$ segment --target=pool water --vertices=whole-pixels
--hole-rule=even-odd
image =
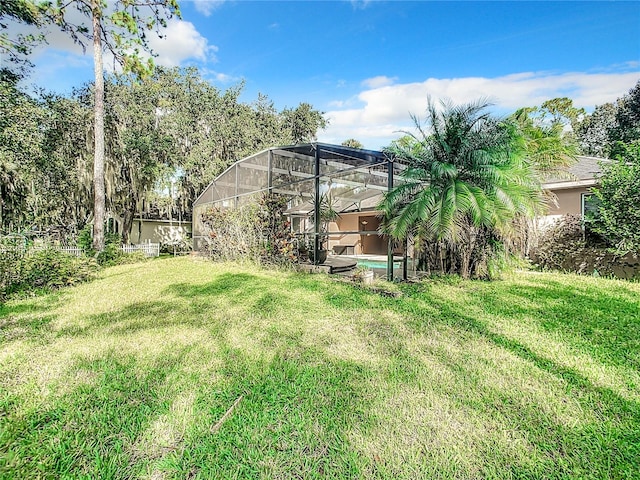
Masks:
[[[357,267],[364,267],[374,269],[387,269],[387,261],[367,260],[361,260],[357,259]],[[402,261],[394,261],[394,268],[400,268],[402,264]]]

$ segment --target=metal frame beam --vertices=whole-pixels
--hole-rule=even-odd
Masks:
[[[387,237],[388,241],[387,250],[387,281],[393,281],[393,240],[390,234]],[[387,187],[389,192],[393,189],[394,174],[394,164],[393,160],[389,160],[387,165],[388,183]]]

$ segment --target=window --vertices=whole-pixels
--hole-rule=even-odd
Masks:
[[[581,215],[583,219],[589,219],[594,217],[599,207],[600,202],[598,198],[594,194],[590,193],[582,193],[581,196]]]

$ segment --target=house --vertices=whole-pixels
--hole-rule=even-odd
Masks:
[[[314,142],[306,144],[270,148],[236,162],[215,179],[193,203],[193,246],[196,251],[205,249],[208,241],[208,230],[202,221],[203,213],[213,207],[221,209],[235,208],[257,200],[267,192],[288,196],[288,207],[285,213],[290,219],[293,233],[312,242],[313,258],[320,258],[319,252],[325,249],[334,255],[379,256],[385,258],[388,278],[392,278],[394,265],[400,255],[406,269],[407,259],[412,253],[409,247],[396,244],[387,236],[380,233],[380,217],[377,208],[383,194],[402,181],[401,174],[406,166],[380,152]],[[600,158],[580,157],[578,163],[571,168],[566,178],[550,179],[543,185],[553,195],[545,222],[569,213],[582,213],[584,197],[597,182]],[[322,229],[319,204],[322,197],[331,197],[332,207],[339,215],[337,220],[330,222],[326,234]]]
[[[188,221],[169,220],[159,219],[152,219],[134,218],[130,238],[130,242],[135,244],[150,243],[158,243],[162,245],[171,246],[189,242],[191,234],[192,222]]]
[[[147,218],[137,217],[133,219],[131,231],[129,237],[129,244],[139,244],[156,243],[161,245],[161,248],[170,249],[176,247],[190,244],[192,223],[191,221],[154,218]],[[113,217],[109,219],[109,231],[116,233],[121,233],[123,222],[122,217]]]
[[[575,164],[570,167],[566,175],[546,179],[541,186],[551,194],[548,203],[549,209],[546,215],[540,218],[539,224],[543,226],[548,225],[558,220],[564,215],[577,215],[584,216],[586,200],[591,194],[591,188],[598,185],[598,179],[602,171],[600,165],[611,160],[601,158],[582,156],[578,156]]]

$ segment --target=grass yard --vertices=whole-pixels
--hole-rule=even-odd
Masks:
[[[388,298],[319,276],[267,271],[182,257],[106,269],[97,281],[52,294],[12,301],[0,308],[0,478],[140,478],[144,479],[347,478],[640,478],[640,284],[556,274],[523,273],[492,283],[445,279],[401,287],[404,297]]]

